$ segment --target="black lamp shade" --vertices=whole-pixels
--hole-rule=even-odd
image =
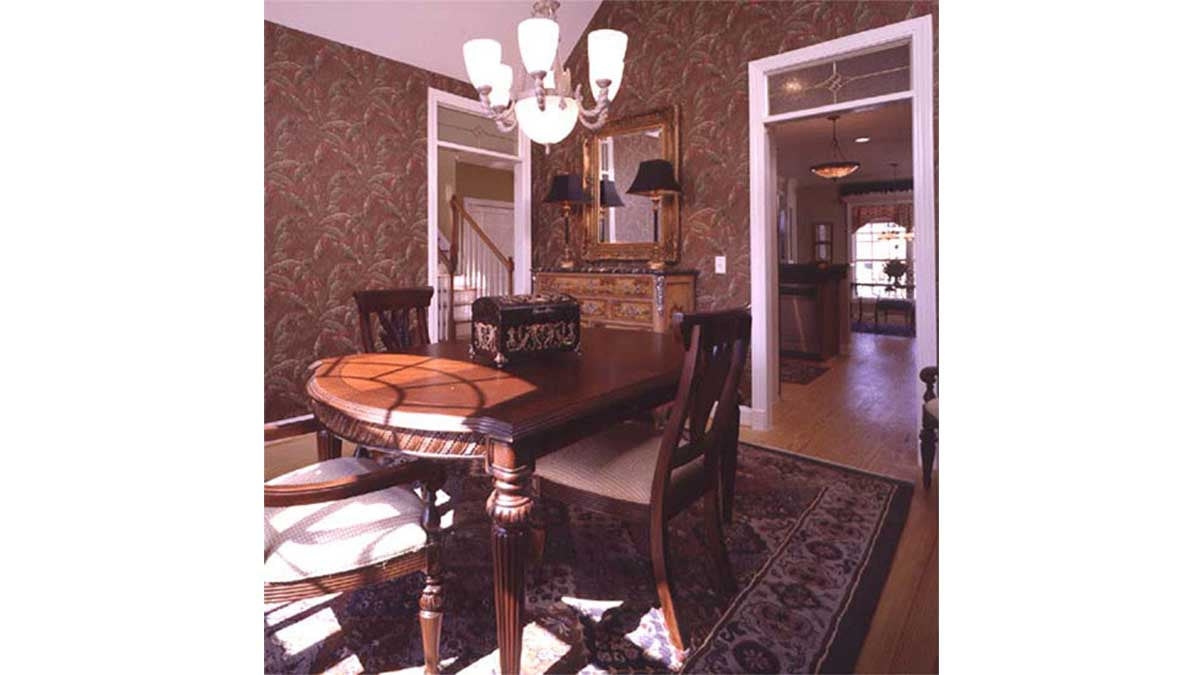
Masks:
[[[550,191],[544,201],[546,203],[575,204],[591,203],[591,197],[584,191],[581,177],[577,174],[559,174],[553,176]]]
[[[601,207],[623,207],[624,203],[619,196],[619,193],[613,180],[605,179],[601,181]]]
[[[673,166],[668,160],[660,159],[653,159],[641,162],[634,180],[626,192],[630,194],[636,194],[648,196],[656,196],[666,193],[681,193],[681,188],[675,178]]]

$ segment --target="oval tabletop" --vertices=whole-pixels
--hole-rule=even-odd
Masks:
[[[576,420],[611,412],[614,407],[635,404],[640,400],[661,402],[670,398],[678,381],[683,349],[673,335],[595,327],[581,329],[582,353],[558,352],[516,359],[504,369],[494,368],[483,356],[471,360],[466,342],[445,342],[413,348],[403,353],[368,353],[326,358],[314,363],[306,389],[317,417],[338,435],[363,444],[393,448],[396,430],[419,430],[429,432],[474,432],[509,442],[558,429]]]

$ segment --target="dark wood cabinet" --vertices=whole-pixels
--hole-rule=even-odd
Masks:
[[[781,263],[779,267],[781,349],[786,353],[812,358],[828,358],[839,354],[843,336],[843,312],[849,312],[844,282],[849,267],[844,264],[793,264]]]

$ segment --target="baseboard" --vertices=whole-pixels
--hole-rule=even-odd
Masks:
[[[752,408],[748,406],[740,405],[741,422],[743,426],[748,426],[755,430],[765,430],[770,426],[766,417],[765,410]]]

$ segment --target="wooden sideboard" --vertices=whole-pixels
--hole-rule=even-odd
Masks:
[[[612,269],[608,268],[563,270],[555,269],[534,270],[533,287],[535,292],[557,292],[569,294],[580,301],[581,323],[586,326],[639,329],[663,333],[670,330],[672,313],[677,312],[690,312],[695,310],[696,270]]]

